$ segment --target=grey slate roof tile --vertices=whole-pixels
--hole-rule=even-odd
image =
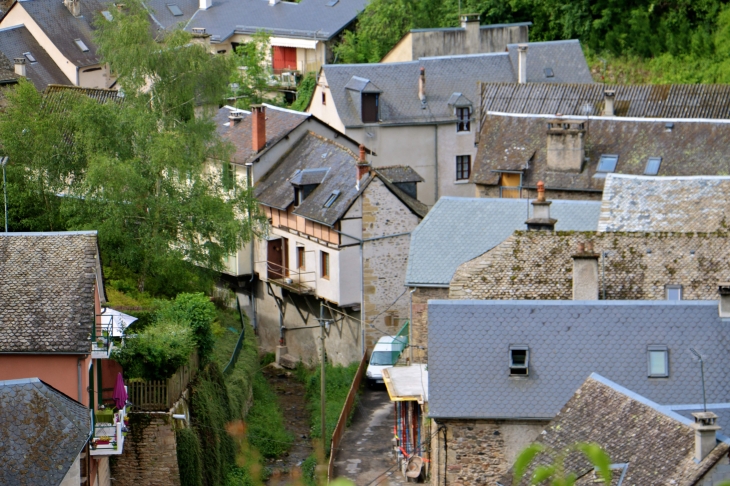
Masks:
[[[405,285],[412,286],[422,285],[447,287],[459,265],[476,257],[493,248],[510,236],[516,230],[525,229],[525,221],[532,216],[532,207],[526,199],[502,199],[441,197],[412,234]],[[591,231],[596,227],[601,203],[592,201],[554,200],[551,206],[551,216],[557,219],[556,229],[563,231]]]
[[[0,353],[51,353],[55,352],[89,354],[91,346],[89,341],[95,317],[94,296],[97,275],[100,275],[96,232],[63,233],[0,233],[0,321]]]
[[[39,91],[43,91],[49,84],[70,84],[71,82],[31,34],[25,26],[20,25],[15,27],[0,29],[0,51],[9,61],[9,69],[14,70],[13,63],[15,58],[24,58],[24,53],[30,52],[37,61],[32,63],[26,59],[26,69],[27,77]]]
[[[695,403],[703,397],[698,362],[688,348],[694,347],[704,358],[707,401],[721,403],[730,401],[730,384],[726,379],[730,366],[727,359],[728,325],[718,317],[717,301],[447,301],[431,300],[429,304],[429,411],[432,418],[552,419],[591,373],[597,373],[661,405]],[[667,345],[669,352],[669,378],[653,379],[647,378],[647,345]],[[528,345],[530,350],[530,371],[528,377],[510,377],[508,365],[509,345]]]
[[[478,108],[480,96],[478,82],[494,82],[515,83],[517,79],[517,61],[512,52],[517,45],[509,45],[509,52],[423,58],[416,61],[376,64],[324,65],[323,69],[339,116],[346,127],[362,126],[359,104],[359,93],[346,88],[356,76],[357,86],[368,84],[360,80],[367,80],[380,90],[380,118],[383,123],[426,123],[441,120],[455,120],[455,113],[449,101],[454,93],[461,93],[463,98],[471,102],[474,110]],[[528,80],[538,82],[577,82],[588,83],[592,81],[579,42],[573,40],[529,44],[528,55]],[[418,94],[418,81],[421,67],[425,67],[427,108],[423,109]],[[529,66],[540,66],[546,63],[552,64],[557,78],[540,78]],[[531,64],[531,53],[535,59]]]

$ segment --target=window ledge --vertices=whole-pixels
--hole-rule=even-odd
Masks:
[[[463,179],[465,180],[458,180],[454,181],[454,184],[467,184],[471,182],[467,179]]]

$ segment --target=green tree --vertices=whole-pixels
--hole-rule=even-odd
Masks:
[[[577,478],[576,473],[565,470],[565,460],[570,453],[581,452],[595,468],[604,484],[611,484],[610,458],[597,443],[579,443],[560,451],[553,451],[538,443],[534,443],[522,451],[517,458],[513,467],[513,482],[515,486],[520,484],[525,474],[538,456],[542,454],[551,457],[551,462],[541,464],[535,467],[530,478],[529,485],[538,485],[549,481],[550,486],[573,486]]]
[[[252,104],[259,104],[266,100],[278,104],[271,96],[272,89],[269,83],[271,79],[271,71],[268,58],[271,50],[270,43],[270,36],[267,32],[259,31],[254,35],[252,40],[237,47],[233,56],[234,62],[238,69],[231,76],[231,83],[237,84],[238,88],[233,90],[234,95],[241,97],[236,100],[236,108],[248,109]]]
[[[197,347],[202,364],[206,363],[210,358],[213,350],[214,338],[212,331],[212,324],[216,317],[215,305],[202,293],[181,293],[176,296],[175,300],[164,302],[154,318],[161,321],[185,322],[192,329],[194,341]]]

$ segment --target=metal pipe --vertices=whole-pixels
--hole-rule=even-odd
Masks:
[[[409,364],[413,364],[413,339],[412,341],[413,333],[412,331],[413,327],[413,308],[412,310],[413,302],[412,297],[413,293],[418,289],[415,286],[410,292],[409,327]]]
[[[255,332],[257,332],[256,304],[255,291],[256,282],[255,281],[254,258],[255,237],[252,230],[252,224],[251,207],[248,208],[249,230],[251,231],[250,250],[250,260],[251,276],[250,280],[251,286],[251,296],[252,326]],[[253,185],[252,176],[253,178],[252,168],[253,164],[249,162],[250,163],[246,163],[247,177],[247,186],[250,192]]]
[[[81,375],[82,371],[81,364],[84,359],[85,358],[78,358],[77,363],[77,375],[78,397],[78,401],[83,404],[82,387],[82,377]]]
[[[326,400],[326,369],[325,360],[326,356],[325,347],[325,328],[323,316],[324,310],[322,301],[320,301],[320,316],[319,323],[321,330],[321,376],[320,381],[321,388],[320,392],[321,396],[321,428],[322,446],[324,451],[326,447],[326,412],[325,408]]]
[[[702,384],[703,400],[703,404],[704,412],[707,412],[705,389],[704,370],[704,365],[703,360],[700,354],[693,348],[689,348],[692,353],[698,358],[701,366],[701,376]]]

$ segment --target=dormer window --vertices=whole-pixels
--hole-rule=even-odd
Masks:
[[[361,96],[362,123],[377,123],[378,121],[379,93],[362,93]]]
[[[470,107],[456,107],[457,125],[457,132],[470,132],[470,123],[471,111]]]
[[[522,345],[511,345],[509,351],[509,366],[510,376],[527,376],[529,373],[529,347]]]
[[[303,201],[304,198],[302,189],[298,187],[295,187],[294,192],[295,190],[295,198],[294,203],[295,207],[296,207],[300,206]]]

